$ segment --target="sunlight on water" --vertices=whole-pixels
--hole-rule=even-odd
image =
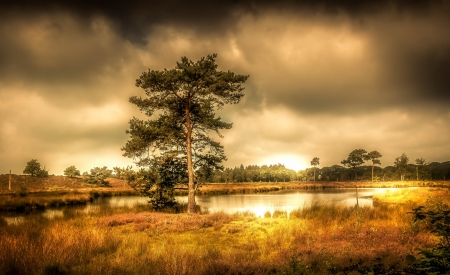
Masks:
[[[57,217],[63,217],[64,215],[63,211],[61,210],[47,210],[41,215],[44,217],[48,219],[53,219]]]
[[[297,191],[285,191],[268,193],[246,194],[207,196],[196,196],[196,203],[202,207],[212,213],[222,211],[231,214],[238,212],[252,212],[258,217],[263,217],[268,211],[272,216],[275,211],[283,211],[288,214],[293,211],[315,203],[331,203],[342,204],[351,207],[358,205],[361,207],[373,207],[372,197],[376,189],[358,189],[358,201],[356,198],[356,189],[346,189],[344,190]],[[187,197],[176,197],[178,202],[187,202]]]
[[[21,224],[25,221],[25,217],[21,216],[17,216],[15,217],[4,217],[4,219],[8,225],[16,225]]]

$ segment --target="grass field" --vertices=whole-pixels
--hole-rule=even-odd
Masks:
[[[383,203],[376,207],[349,208],[338,204],[314,204],[289,213],[278,211],[263,218],[256,218],[250,213],[227,214],[219,213],[193,215],[150,212],[146,206],[139,205],[131,208],[115,208],[100,206],[88,212],[65,208],[62,215],[50,219],[40,216],[26,219],[21,223],[8,225],[0,219],[0,269],[5,274],[397,274],[407,267],[405,259],[407,254],[416,254],[415,247],[430,247],[437,242],[437,238],[427,231],[426,224],[415,223],[408,212],[418,204],[412,200],[403,203],[389,204]],[[430,192],[430,199],[424,202],[430,208],[446,203],[441,192]],[[394,192],[391,196],[405,196]]]

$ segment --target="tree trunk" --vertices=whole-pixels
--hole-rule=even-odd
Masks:
[[[373,164],[372,167],[372,183],[373,181],[374,167],[374,166]]]
[[[316,179],[315,172],[316,172],[314,168],[314,183],[315,181],[315,177]]]
[[[187,148],[187,155],[188,177],[188,213],[193,215],[196,211],[195,194],[195,187],[193,167],[192,156],[192,148],[191,141],[192,131],[190,118],[190,114],[189,101],[186,105],[185,113],[186,115],[187,137],[186,136]]]

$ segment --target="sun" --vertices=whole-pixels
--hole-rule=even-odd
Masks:
[[[307,165],[305,161],[301,156],[295,155],[277,155],[275,156],[271,156],[264,159],[264,164],[268,165],[273,164],[279,164],[277,163],[283,164],[286,168],[291,169],[295,171],[302,170],[306,169]]]

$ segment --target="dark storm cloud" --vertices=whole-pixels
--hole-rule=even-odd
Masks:
[[[431,44],[417,50],[411,49],[408,44],[427,39],[427,33],[411,33],[407,24],[401,25],[406,20],[431,21],[441,33],[440,40],[444,40],[450,24],[448,17],[450,10],[449,1],[246,1],[140,1],[100,3],[96,2],[66,1],[41,1],[17,1],[4,5],[1,10],[4,24],[0,34],[4,38],[0,44],[0,81],[5,82],[25,79],[33,85],[41,83],[53,83],[52,89],[46,91],[56,100],[72,101],[88,97],[90,102],[103,102],[109,93],[84,94],[83,87],[97,83],[101,75],[111,75],[124,69],[124,62],[133,63],[132,54],[121,42],[121,36],[142,47],[165,42],[160,40],[162,26],[168,26],[192,32],[192,40],[225,39],[229,33],[237,33],[247,26],[238,24],[242,19],[249,16],[254,18],[255,32],[259,32],[258,20],[268,13],[280,14],[295,21],[303,17],[318,25],[333,29],[340,25],[348,25],[351,31],[371,37],[371,53],[382,68],[378,72],[368,71],[364,63],[373,60],[358,60],[351,66],[341,66],[335,54],[317,58],[316,73],[308,71],[304,78],[286,72],[285,84],[281,85],[282,91],[265,95],[268,105],[287,105],[306,112],[352,112],[376,109],[381,105],[388,107],[406,106],[429,101],[445,103],[450,101],[446,87],[450,86],[450,81],[445,72],[450,69],[450,46],[438,40],[439,46]],[[262,66],[271,66],[275,68],[275,74],[284,68],[277,55],[258,62],[265,51],[274,51],[259,44],[259,39],[246,32],[248,42],[237,41],[246,51],[242,58]],[[26,33],[20,32],[30,25],[38,25],[41,39],[36,41],[30,32]],[[276,41],[278,34],[269,32],[271,27],[269,22],[268,31],[258,33]],[[256,108],[261,107],[261,92],[256,90],[254,103]],[[292,21],[285,20],[276,30],[282,34]],[[54,16],[49,22],[41,22],[42,14]],[[376,81],[360,81],[378,73]],[[98,27],[99,18],[108,25]],[[108,37],[102,32],[101,27],[108,28]],[[214,42],[211,52],[220,50]],[[65,18],[54,15],[66,12]],[[378,21],[389,22],[380,27]],[[253,76],[249,82],[250,87],[254,85]],[[263,83],[265,90],[271,84]],[[361,62],[362,68],[358,68],[357,62]],[[280,88],[270,86],[271,91]],[[73,22],[67,22],[68,17],[72,18]],[[326,46],[323,51],[331,51]],[[336,71],[337,63],[341,67]],[[407,37],[401,34],[407,32]],[[324,82],[320,78],[329,80]]]
[[[229,160],[225,166],[275,163],[287,157],[303,159],[304,167],[309,165],[310,157],[319,156],[324,166],[339,163],[353,149],[379,150],[386,159],[382,159],[383,164],[390,165],[403,151],[412,159],[419,157],[440,161],[448,160],[449,138],[449,107],[450,36],[450,1],[234,1],[140,1],[99,3],[76,1],[48,1],[17,1],[4,4],[0,9],[0,161],[3,170],[13,168],[20,173],[25,162],[35,157],[52,167],[51,173],[61,173],[67,166],[74,165],[84,171],[96,166],[126,166],[130,160],[122,157],[120,149],[126,141],[127,121],[140,112],[126,101],[130,95],[144,96],[143,91],[134,86],[135,79],[148,68],[158,70],[173,68],[182,55],[194,60],[211,53],[217,52],[219,69],[251,76],[245,85],[245,96],[240,104],[226,107],[218,113],[227,121],[234,123],[233,129],[224,132],[223,143]]]
[[[146,33],[155,25],[172,24],[197,28],[203,31],[212,32],[228,30],[240,13],[248,13],[257,14],[265,10],[270,9],[281,11],[302,11],[322,13],[333,15],[340,13],[346,13],[356,17],[363,15],[376,13],[388,9],[394,9],[400,12],[424,12],[431,6],[442,1],[411,1],[405,0],[401,1],[383,0],[364,1],[352,0],[343,1],[323,0],[295,1],[256,1],[252,0],[244,1],[227,1],[223,0],[211,1],[207,0],[185,1],[174,0],[160,1],[147,1],[139,0],[123,2],[119,1],[110,1],[106,3],[102,1],[78,1],[74,0],[66,1],[47,0],[41,1],[13,1],[3,4],[3,10],[10,11],[32,13],[54,11],[68,11],[86,18],[99,15],[105,16],[115,22],[117,27],[124,36],[135,42],[143,42]]]

